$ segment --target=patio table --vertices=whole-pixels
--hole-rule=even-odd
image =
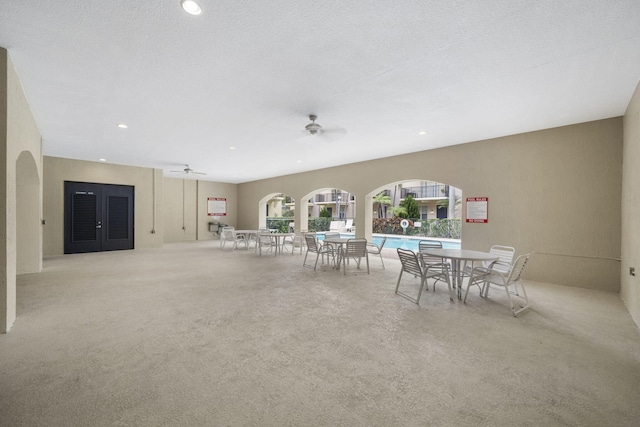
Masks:
[[[421,255],[450,259],[452,267],[453,284],[457,291],[459,301],[462,297],[461,289],[464,275],[464,269],[469,260],[471,263],[471,267],[473,270],[473,263],[477,261],[497,261],[499,258],[493,254],[486,252],[457,249],[441,249],[435,248],[433,249],[426,249],[420,252]],[[464,265],[460,266],[464,260]]]
[[[338,246],[338,256],[336,262],[336,269],[340,271],[341,262],[343,261],[342,258],[343,250],[349,240],[352,240],[349,238],[340,238],[337,237],[333,238],[325,238],[323,241],[326,243],[332,244]]]

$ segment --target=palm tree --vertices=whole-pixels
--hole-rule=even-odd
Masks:
[[[404,218],[406,216],[407,212],[407,211],[406,207],[402,206],[395,206],[389,209],[394,217]]]
[[[376,195],[373,199],[373,204],[377,203],[378,205],[378,218],[383,218],[383,206],[388,206],[392,204],[390,197],[383,191]]]

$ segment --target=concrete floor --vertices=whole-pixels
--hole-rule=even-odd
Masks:
[[[637,426],[640,422],[640,334],[617,295],[526,281],[533,308],[517,318],[511,316],[502,293],[493,291],[488,301],[473,291],[465,304],[450,301],[444,284],[425,294],[419,307],[393,293],[400,266],[398,260],[386,259],[387,270],[381,270],[379,258],[371,258],[371,275],[350,269],[347,276],[325,267],[315,271],[302,267],[302,255],[258,256],[252,251],[222,251],[214,241],[171,244],[155,249],[61,256],[45,259],[43,273],[18,277],[18,318],[10,334],[0,335],[0,426],[93,426],[112,425],[195,426],[373,426]],[[416,286],[418,281],[407,279],[407,286]]]

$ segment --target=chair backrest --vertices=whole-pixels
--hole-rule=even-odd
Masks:
[[[508,265],[512,265],[515,254],[515,248],[507,246],[495,245],[491,247],[489,252],[499,258],[498,261],[502,264],[496,264],[491,268],[504,274],[509,274],[512,269],[506,266]]]
[[[221,232],[220,233],[220,238],[223,240],[233,240],[234,238],[234,228],[232,227],[223,227]]]
[[[347,219],[344,224],[344,225],[341,230],[341,232],[351,232],[353,228],[353,219]]]
[[[429,249],[442,249],[442,242],[435,240],[419,240],[419,252],[423,252]],[[439,257],[427,256],[423,256],[422,259],[425,264],[443,263],[443,259]]]
[[[362,257],[367,256],[367,240],[363,238],[358,238],[354,239],[349,239],[346,244],[346,248],[345,257]]]
[[[508,284],[514,283],[520,280],[527,263],[531,253],[521,255],[516,259],[514,263],[507,281]]]
[[[420,265],[417,255],[413,251],[405,249],[399,248],[398,247],[397,252],[402,265],[402,270],[408,273],[418,276],[422,277],[423,271]]]
[[[270,245],[272,242],[272,237],[268,231],[266,232],[259,232],[258,237],[261,246],[262,245]]]
[[[310,233],[304,235],[307,247],[307,251],[317,253],[318,251],[318,247],[316,237],[314,234]]]
[[[377,245],[380,250],[383,248],[387,239],[386,235],[385,237],[383,237],[380,243],[380,244]]]
[[[424,251],[422,250],[427,249],[442,248],[442,243],[441,241],[433,240],[420,240],[419,243],[419,251]]]

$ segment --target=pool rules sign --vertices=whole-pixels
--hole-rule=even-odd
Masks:
[[[226,216],[227,200],[226,198],[222,198],[208,197],[207,202],[207,216],[221,217]]]
[[[466,218],[466,222],[475,223],[488,223],[488,197],[471,197],[466,199],[467,211]]]

